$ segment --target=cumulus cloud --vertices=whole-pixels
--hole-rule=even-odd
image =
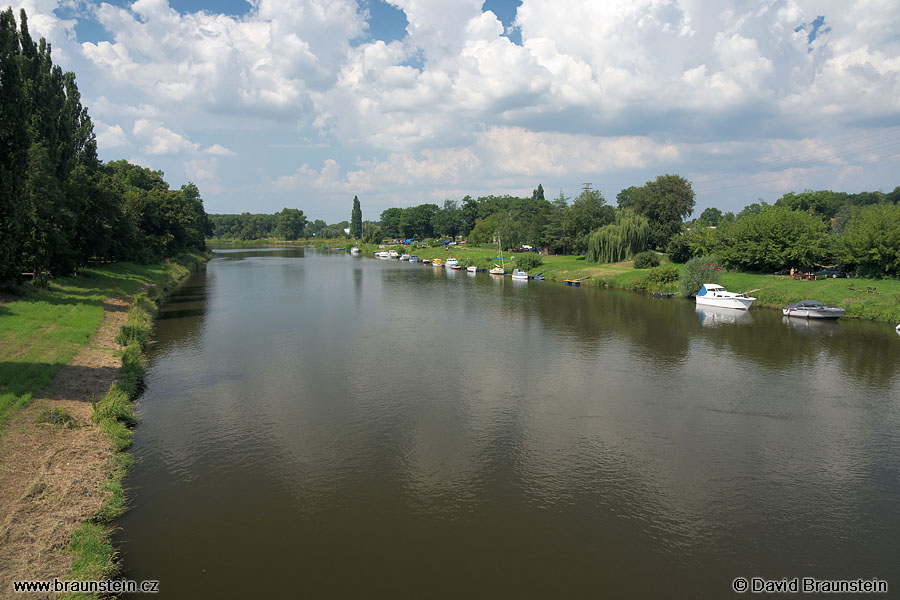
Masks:
[[[134,124],[132,132],[136,137],[147,141],[144,151],[152,155],[160,155],[181,154],[187,152],[196,152],[199,148],[199,144],[191,142],[188,138],[165,127],[159,122],[146,119],[139,119]]]
[[[129,145],[129,141],[127,136],[119,124],[110,126],[101,122],[95,122],[94,130],[96,135],[97,143],[106,148],[116,148]]]
[[[54,57],[76,68],[86,103],[95,117],[101,150],[133,146],[167,172],[210,181],[218,175],[216,159],[238,156],[247,167],[242,185],[257,184],[279,193],[308,185],[324,194],[385,193],[388,188],[490,189],[498,178],[580,182],[582,174],[681,170],[702,176],[712,155],[717,169],[798,141],[819,144],[845,127],[895,122],[900,112],[900,50],[895,31],[900,15],[897,0],[780,0],[762,3],[692,0],[522,0],[514,19],[523,43],[510,42],[499,19],[478,0],[391,0],[410,24],[403,40],[364,39],[366,15],[355,0],[254,0],[248,13],[237,18],[209,11],[181,13],[164,0],[140,0],[119,6],[90,0],[65,5],[80,18],[95,20],[110,33],[102,40],[75,40],[75,19],[59,19],[54,12],[62,3],[49,0],[25,1],[33,31],[54,43]],[[809,183],[815,168],[791,172]]]

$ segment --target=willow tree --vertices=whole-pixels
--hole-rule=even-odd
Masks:
[[[590,235],[586,256],[586,261],[607,263],[623,261],[640,252],[647,249],[650,237],[650,226],[647,219],[628,210],[622,210],[617,213],[615,222],[602,227]]]

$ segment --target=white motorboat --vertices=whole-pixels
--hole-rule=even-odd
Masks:
[[[474,265],[470,265],[466,267],[467,272],[475,273],[479,269]]]
[[[381,252],[376,252],[376,257],[380,259],[389,259],[390,257],[389,253],[386,251],[379,251]]]
[[[455,270],[459,270],[463,267],[461,267],[458,262],[458,259],[454,258],[448,258],[445,264],[445,266],[451,269]]]
[[[789,317],[796,317],[812,319],[837,319],[844,315],[846,309],[834,306],[827,306],[821,302],[813,300],[805,300],[783,307],[783,315]]]
[[[412,262],[417,262],[419,261],[419,257],[416,255],[412,255],[409,257],[409,261]]]
[[[405,253],[404,253],[400,255],[399,260],[404,261],[409,261],[411,257],[410,256],[409,254]]]
[[[353,247],[350,249],[350,253],[353,255],[359,255],[360,253],[360,249],[357,247]]]
[[[528,280],[529,278],[527,272],[517,268],[513,270],[511,277],[517,280]]]
[[[388,254],[389,258],[395,259],[399,259],[400,258],[400,254],[394,250],[390,250]]]
[[[747,310],[757,298],[748,296],[742,293],[728,292],[725,288],[720,285],[712,283],[707,283],[702,286],[700,290],[696,295],[696,304],[699,305],[743,310]]]

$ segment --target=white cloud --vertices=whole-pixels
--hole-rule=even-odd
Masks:
[[[235,153],[227,148],[218,144],[214,144],[204,150],[205,153],[210,154],[217,156],[235,156]]]
[[[127,136],[124,132],[120,125],[116,124],[111,126],[95,120],[95,126],[94,128],[98,145],[108,148],[116,148],[129,145],[129,141]]]
[[[358,190],[393,198],[394,189],[416,190],[415,199],[434,193],[533,187],[542,178],[547,188],[579,183],[584,175],[624,173],[638,185],[653,172],[716,172],[730,163],[747,165],[765,151],[778,158],[778,145],[825,144],[831,136],[895,121],[900,113],[900,43],[895,39],[900,7],[896,0],[778,0],[760,3],[696,0],[523,0],[515,17],[523,45],[512,44],[494,13],[482,11],[482,0],[391,0],[409,20],[408,36],[395,42],[359,41],[367,26],[355,0],[256,0],[241,18],[217,14],[211,1],[208,11],[182,14],[163,0],[142,0],[121,6],[91,1],[65,3],[78,19],[94,19],[111,33],[106,41],[75,41],[75,19],[60,20],[53,11],[62,3],[50,0],[25,1],[33,34],[46,36],[54,45],[54,59],[75,70],[85,102],[96,122],[101,155],[118,158],[116,151],[130,146],[170,177],[188,177],[213,183],[213,178],[231,178],[219,188],[236,209],[252,185],[261,199],[305,185],[336,197]],[[842,167],[841,163],[819,162],[818,169],[793,166],[793,182],[783,178],[776,185],[868,185],[857,170],[822,173],[821,166]],[[246,169],[218,172],[216,158],[238,157]],[[826,21],[811,42],[812,22],[821,14]],[[871,187],[893,187],[889,181],[871,181]]]
[[[218,179],[217,170],[217,161],[214,157],[207,159],[195,159],[183,162],[188,177],[194,180],[205,181],[214,181]]]
[[[196,152],[199,148],[199,144],[191,142],[188,138],[165,127],[160,122],[144,119],[139,119],[134,124],[132,133],[137,137],[149,141],[144,151],[152,155],[160,155],[179,154],[187,152]]]

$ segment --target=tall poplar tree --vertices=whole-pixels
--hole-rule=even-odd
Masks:
[[[350,237],[354,239],[361,239],[363,231],[362,224],[362,215],[360,203],[357,196],[354,196],[353,205],[350,223]]]
[[[0,281],[21,273],[20,250],[23,239],[23,205],[21,201],[24,186],[29,144],[26,125],[25,97],[19,62],[20,49],[14,14],[10,7],[0,13]]]

